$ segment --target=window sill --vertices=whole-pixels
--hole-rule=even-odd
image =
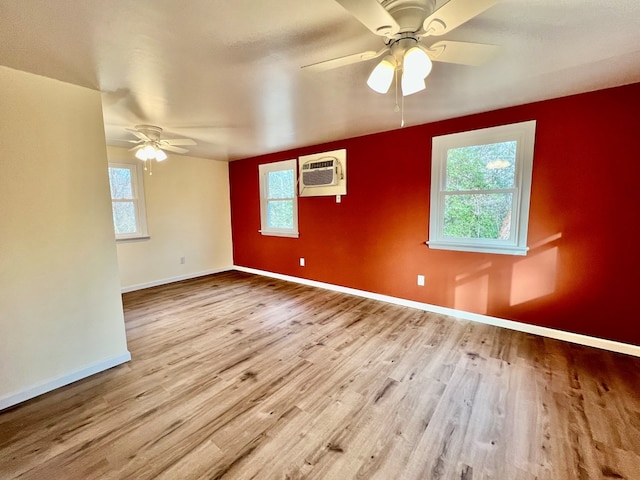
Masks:
[[[429,248],[443,250],[459,251],[481,253],[487,253],[511,255],[523,256],[527,255],[528,247],[497,245],[489,245],[457,243],[436,241],[427,241],[425,243]]]
[[[283,232],[273,231],[263,230],[259,230],[258,232],[265,236],[273,236],[284,237],[295,238],[299,238],[299,233],[297,232]]]
[[[116,238],[116,242],[118,243],[135,242],[139,241],[150,240],[151,237],[148,235],[139,235],[141,236]]]

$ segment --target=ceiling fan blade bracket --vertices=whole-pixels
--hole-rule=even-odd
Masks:
[[[370,60],[380,56],[390,49],[386,46],[378,51],[368,51],[336,58],[302,66],[301,69],[304,69],[308,71],[318,71],[316,72],[324,71],[352,64]]]
[[[385,45],[385,47],[374,53],[375,52],[366,52],[361,55],[362,60],[365,61],[380,57],[381,56],[389,51],[389,47]]]
[[[444,52],[446,48],[446,44],[442,43],[438,43],[428,47],[425,47],[428,53],[429,57],[433,60],[437,60]]]
[[[162,144],[161,149],[177,153],[187,153],[188,151],[187,149],[175,146],[169,145],[163,145]]]
[[[390,37],[394,35],[393,26],[389,25],[385,25],[377,28],[375,33],[380,36],[383,36]]]
[[[150,138],[144,133],[134,129],[126,128],[126,130],[130,132],[137,137],[142,141],[151,141],[152,139]]]
[[[435,17],[434,19],[430,20],[429,23],[424,26],[425,33],[420,36],[430,36],[428,35],[438,36],[443,35],[446,31],[447,27],[444,21]]]
[[[380,36],[385,36],[389,37],[399,32],[400,26],[390,13],[376,0],[335,0],[342,6],[361,23],[373,33]]]
[[[161,145],[197,145],[197,144],[194,140],[186,138],[183,138],[179,139],[163,139],[160,141]]]
[[[500,50],[499,46],[484,44],[452,41],[447,40],[437,42],[426,48],[430,57],[434,61],[472,66],[480,66],[488,62],[494,58]]]
[[[500,1],[501,0],[450,0],[424,20],[423,27],[426,35],[440,36],[450,32],[454,29],[482,13]]]

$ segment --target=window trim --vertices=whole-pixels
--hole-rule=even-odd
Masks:
[[[259,165],[260,214],[261,228],[259,231],[262,235],[299,238],[298,224],[297,159],[287,160]],[[293,189],[293,197],[289,197],[277,200],[293,200],[293,228],[288,229],[269,227],[267,224],[268,219],[267,212],[268,201],[273,199],[268,199],[268,183],[267,179],[269,173],[279,171],[284,171],[292,169],[294,182]]]
[[[429,230],[429,239],[426,243],[430,248],[460,251],[517,255],[526,255],[528,248],[526,244],[527,240],[536,121],[523,122],[433,137],[432,142],[431,196]],[[512,203],[511,236],[510,240],[461,238],[445,237],[443,232],[445,200],[446,168],[448,149],[510,141],[517,141],[516,155],[515,182]],[[491,190],[485,190],[483,194],[496,193]]]
[[[141,163],[115,162],[108,162],[108,168],[127,168],[131,173],[131,179],[133,198],[129,199],[115,199],[111,198],[112,210],[114,202],[127,201],[133,201],[136,210],[137,226],[137,232],[129,234],[119,234],[115,233],[115,225],[114,223],[114,231],[116,242],[150,239],[147,226],[146,210],[144,188],[144,178]]]

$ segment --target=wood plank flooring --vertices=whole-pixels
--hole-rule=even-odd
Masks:
[[[378,479],[383,480],[478,479],[640,479],[640,359],[634,358],[342,294],[236,272],[229,272],[123,295],[131,362],[0,412],[0,479]]]

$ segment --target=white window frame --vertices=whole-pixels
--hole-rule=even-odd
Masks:
[[[434,137],[432,141],[431,201],[430,208],[429,239],[426,243],[430,248],[461,251],[519,255],[526,255],[528,248],[526,244],[527,238],[536,120]],[[458,238],[444,236],[444,215],[446,192],[446,166],[448,150],[456,148],[504,142],[516,141],[515,185],[511,192],[513,196],[511,220],[510,238],[505,240],[495,239]],[[496,192],[489,190],[477,190],[483,194],[490,194]]]
[[[111,199],[112,203],[121,202],[133,202],[136,212],[137,225],[136,226],[136,232],[127,234],[116,234],[115,236],[117,241],[146,239],[150,238],[147,227],[146,211],[144,189],[144,180],[141,164],[139,163],[108,162],[109,168],[121,168],[128,169],[131,175],[132,191],[133,197],[125,199]]]
[[[288,160],[259,165],[260,195],[260,206],[261,226],[260,233],[263,235],[299,238],[298,225],[297,184],[297,164],[296,159]],[[281,201],[284,200],[293,200],[293,228],[279,228],[269,227],[267,223],[268,222],[267,209],[269,201]],[[273,199],[268,199],[268,173],[279,171],[292,170],[294,182],[293,189],[293,197]]]

